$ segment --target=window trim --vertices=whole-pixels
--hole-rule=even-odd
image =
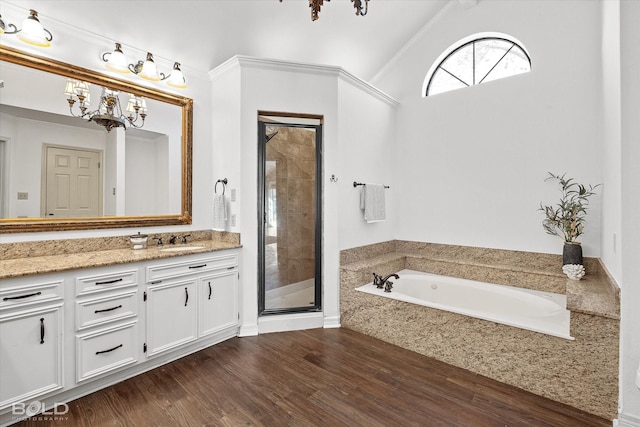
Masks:
[[[470,35],[451,45],[440,54],[438,58],[434,61],[426,75],[422,86],[421,97],[427,97],[428,89],[436,72],[445,61],[459,50],[474,42],[490,39],[494,39],[503,40],[512,43],[523,51],[526,56],[530,66],[530,69],[532,69],[531,57],[524,44],[514,37],[507,34],[495,32],[484,32]],[[475,83],[471,86],[474,86],[482,83]]]

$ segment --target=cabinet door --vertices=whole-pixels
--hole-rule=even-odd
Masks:
[[[193,340],[197,339],[197,290],[196,279],[187,280],[149,286],[147,290],[146,323],[147,353],[148,357],[170,350]]]
[[[199,327],[199,336],[207,335],[238,324],[238,273],[236,269],[232,271],[226,271],[209,276],[204,277],[200,279],[200,307],[199,314],[200,318]]]
[[[32,310],[0,315],[0,410],[18,402],[29,404],[32,400],[40,396],[63,387],[63,378],[62,374],[63,358],[62,332],[63,328],[62,304]]]

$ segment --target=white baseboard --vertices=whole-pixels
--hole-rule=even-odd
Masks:
[[[323,328],[323,313],[319,312],[314,312],[312,313],[296,313],[280,315],[275,315],[263,316],[258,319],[258,334],[268,333],[308,329],[319,328]]]
[[[633,415],[622,413],[620,413],[617,422],[617,426],[620,427],[640,427],[640,417]]]
[[[239,330],[238,336],[241,337],[254,336],[258,335],[258,325],[256,324],[250,324],[248,325],[242,325]]]
[[[340,328],[341,326],[340,321],[340,317],[338,316],[334,316],[332,317],[325,317],[324,319],[324,323],[323,327],[326,328]]]

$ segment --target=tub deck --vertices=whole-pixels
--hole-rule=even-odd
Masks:
[[[597,259],[585,259],[587,274],[583,280],[577,282],[567,279],[561,271],[561,257],[557,255],[530,253],[404,241],[390,241],[342,251],[340,274],[340,321],[343,326],[450,364],[611,420],[617,416],[618,399],[619,321],[619,290]],[[384,276],[405,269],[420,271],[525,288],[566,294],[567,308],[571,311],[570,326],[572,341],[440,310],[409,304],[356,291],[355,288],[371,282],[373,271]]]

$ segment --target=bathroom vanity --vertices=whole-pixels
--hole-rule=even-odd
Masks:
[[[65,412],[64,403],[217,343],[237,335],[239,323],[239,244],[225,244],[206,241],[182,250],[177,244],[173,251],[157,247],[136,251],[124,249],[6,260],[0,261],[0,332],[2,342],[0,349],[0,424],[5,425],[39,412],[44,404],[47,411]]]

